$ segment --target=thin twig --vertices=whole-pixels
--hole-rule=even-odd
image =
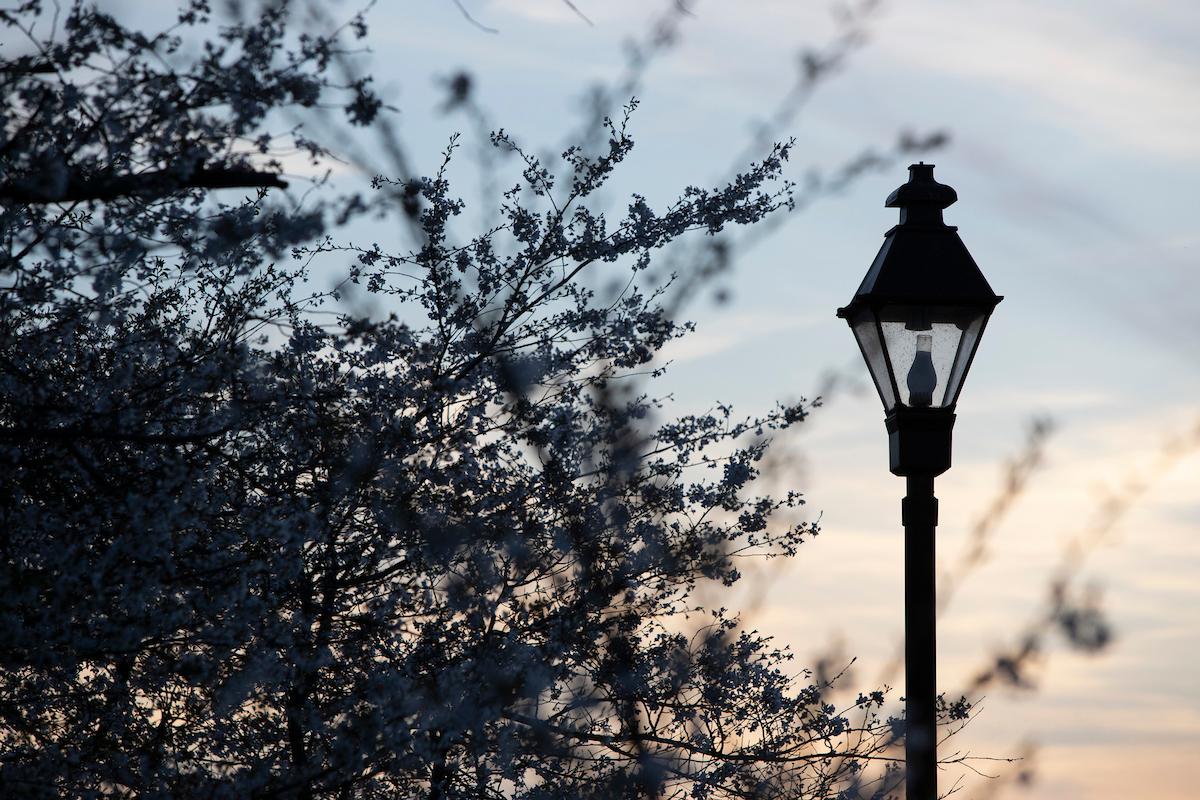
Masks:
[[[485,25],[478,21],[469,13],[460,0],[452,0],[458,8],[466,20],[482,31],[491,34],[498,34],[499,30]]]
[[[583,13],[575,4],[572,0],[562,0],[564,4],[568,7],[585,22],[590,26],[595,27],[594,22]]]

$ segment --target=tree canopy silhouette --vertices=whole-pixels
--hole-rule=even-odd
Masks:
[[[446,163],[429,177],[377,177],[374,197],[289,197],[273,156],[286,146],[323,154],[299,129],[273,134],[281,110],[340,105],[350,125],[372,126],[382,106],[365,78],[333,79],[345,38],[366,35],[361,17],[329,35],[297,30],[287,2],[265,4],[253,18],[217,27],[204,0],[188,2],[172,29],[150,36],[80,2],[60,20],[34,0],[0,14],[8,42],[23,35],[28,52],[4,62],[0,191],[0,786],[6,796],[539,798],[860,796],[895,782],[863,783],[873,760],[888,764],[898,721],[881,718],[882,692],[835,709],[824,681],[786,670],[789,655],[721,609],[699,609],[693,594],[700,580],[737,582],[739,556],[792,554],[815,526],[775,519],[802,498],[763,496],[753,486],[771,433],[803,420],[807,404],[782,405],[760,418],[739,418],[728,408],[662,421],[663,403],[641,389],[661,347],[690,330],[669,307],[672,278],[656,280],[650,266],[670,243],[758,222],[790,205],[791,184],[780,176],[791,145],[778,143],[723,186],[685,188],[662,210],[635,194],[619,216],[607,215],[592,199],[632,149],[631,105],[604,124],[600,147],[573,146],[548,165],[501,130],[490,145],[517,156],[513,187],[495,197],[497,225],[467,236]],[[340,243],[336,226],[367,209],[407,216],[419,241],[403,252]],[[351,262],[338,289],[313,293],[315,263]],[[386,312],[368,316],[338,301],[353,286]],[[619,277],[611,294],[594,287]],[[181,45],[200,38],[199,56]]]

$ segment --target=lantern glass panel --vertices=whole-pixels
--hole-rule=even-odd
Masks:
[[[901,405],[916,408],[934,408],[947,407],[955,402],[986,314],[976,309],[958,307],[898,306],[884,306],[879,315],[886,353],[894,374],[897,399]]]
[[[984,312],[975,311],[963,333],[956,358],[951,370],[946,392],[945,404],[950,405],[956,403],[972,359],[981,337],[983,329],[989,315]]]
[[[851,327],[885,408],[890,411],[896,404],[896,396],[880,334],[880,328],[875,314],[867,308],[861,308],[851,319]]]

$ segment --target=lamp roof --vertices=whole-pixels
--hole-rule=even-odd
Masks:
[[[874,308],[891,304],[936,306],[957,305],[985,308],[990,311],[1002,298],[995,294],[959,236],[956,227],[946,225],[942,219],[942,210],[956,201],[957,195],[951,187],[938,183],[933,177],[933,165],[921,163],[909,166],[909,181],[894,191],[887,200],[886,206],[900,208],[900,222],[885,234],[885,240],[850,304],[839,310],[838,316],[845,317],[864,305]]]

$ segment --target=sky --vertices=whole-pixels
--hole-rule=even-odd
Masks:
[[[970,528],[1003,486],[1005,461],[1021,454],[1031,418],[1053,419],[1042,466],[993,532],[988,556],[956,592],[939,628],[939,685],[959,689],[1045,609],[1048,585],[1075,546],[1083,548],[1074,586],[1098,594],[1116,638],[1101,654],[1079,653],[1052,636],[1029,689],[992,688],[977,719],[944,749],[994,757],[1031,754],[1032,784],[1012,782],[1013,768],[998,762],[976,762],[994,781],[966,772],[961,796],[1103,800],[1151,795],[1162,800],[1197,796],[1188,764],[1200,748],[1200,555],[1200,321],[1196,185],[1200,180],[1200,7],[1189,0],[1079,0],[1060,2],[912,0],[884,3],[864,21],[867,39],[779,134],[797,139],[790,177],[843,163],[866,148],[887,151],[900,131],[948,131],[950,144],[927,158],[961,199],[946,212],[1003,301],[990,324],[959,402],[953,469],[940,479],[939,563],[947,569],[962,556]],[[831,368],[861,386],[867,376],[849,332],[833,311],[848,301],[896,215],[882,202],[907,176],[903,162],[806,207],[738,258],[724,305],[702,299],[687,310],[699,330],[668,353],[674,363],[662,383],[680,414],[727,401],[748,414],[815,391]],[[577,128],[586,90],[621,74],[627,40],[642,39],[667,2],[574,0],[587,22],[560,0],[461,0],[479,28],[451,2],[382,3],[372,13],[374,74],[401,110],[399,125],[414,162],[428,170],[461,118],[438,114],[447,75],[469,71],[490,121],[536,147],[558,149]],[[804,664],[832,651],[858,657],[851,678],[860,686],[902,679],[886,670],[902,633],[901,480],[888,474],[882,410],[873,391],[838,391],[799,431],[777,442],[781,464],[771,479],[803,491],[824,532],[792,560],[763,567],[744,596],[747,623],[791,646]],[[753,132],[789,92],[801,47],[822,45],[838,32],[827,3],[708,1],[692,3],[675,45],[651,65],[641,86],[633,130],[639,145],[613,188],[613,202],[632,189],[663,205],[685,184],[719,182],[753,142]],[[946,771],[942,790],[963,773]]]
[[[1052,637],[1028,689],[991,688],[978,718],[943,749],[999,758],[1030,753],[1033,783],[1013,782],[1014,768],[1000,762],[976,762],[997,779],[947,770],[943,792],[962,774],[962,797],[1113,800],[1144,796],[1173,800],[1200,794],[1188,767],[1200,745],[1200,434],[1200,231],[1195,224],[1200,158],[1200,9],[1194,0],[884,0],[863,22],[866,38],[778,134],[797,139],[788,177],[801,181],[810,168],[832,169],[867,149],[887,152],[901,131],[949,133],[949,145],[925,157],[960,199],[946,214],[1003,300],[988,328],[958,404],[953,469],[940,478],[939,564],[947,569],[962,557],[971,527],[1003,488],[1005,462],[1021,454],[1032,418],[1053,420],[1041,467],[992,532],[987,557],[956,592],[939,628],[939,684],[948,692],[962,687],[1045,608],[1048,584],[1074,553],[1078,590],[1095,592],[1113,627],[1114,642],[1099,654],[1079,653]],[[903,161],[813,202],[739,255],[722,304],[703,296],[686,311],[699,330],[670,349],[671,369],[660,385],[680,414],[727,402],[748,414],[815,392],[831,369],[844,379],[801,429],[780,439],[771,480],[803,492],[823,531],[792,560],[764,565],[741,596],[748,624],[775,636],[807,664],[834,650],[857,658],[851,677],[857,688],[902,680],[886,667],[902,643],[902,480],[888,474],[883,414],[849,331],[833,312],[848,301],[896,216],[882,202],[907,176]],[[489,121],[533,147],[558,151],[580,124],[587,90],[621,76],[629,40],[642,40],[669,0],[574,0],[502,0],[387,0],[371,10],[370,64],[417,170],[431,172],[452,131],[464,129],[464,151],[480,144],[461,116],[441,114],[447,77],[467,70]],[[753,146],[755,126],[770,116],[793,85],[799,49],[825,45],[838,31],[829,3],[780,0],[696,0],[679,28],[677,42],[651,64],[636,94],[642,102],[631,126],[638,146],[609,191],[616,208],[635,189],[661,208],[686,184],[718,184]],[[385,241],[389,232],[358,228],[352,236]]]

